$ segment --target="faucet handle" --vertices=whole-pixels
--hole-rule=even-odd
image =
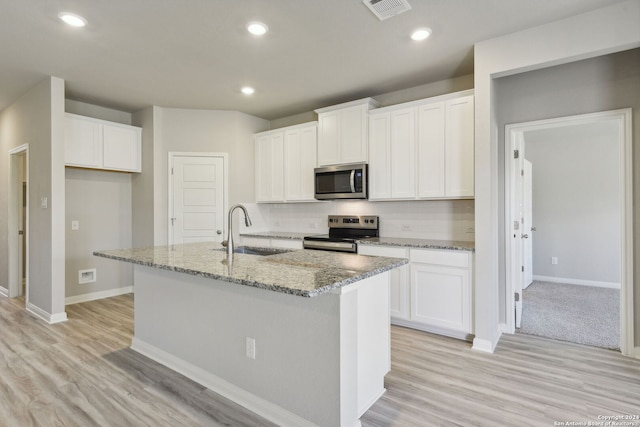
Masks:
[[[224,247],[228,247],[228,240],[225,240],[221,242],[221,245]]]

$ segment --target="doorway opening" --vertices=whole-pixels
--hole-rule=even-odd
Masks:
[[[615,336],[613,342],[619,341],[620,352],[625,355],[633,354],[633,295],[631,121],[631,109],[625,109],[510,125],[506,126],[505,165],[506,312],[514,314],[507,316],[507,332],[514,333],[522,318],[526,319],[528,294],[533,307],[537,307],[539,291],[553,289],[550,301],[562,304],[560,295],[567,295],[567,312],[572,305],[578,314],[586,316],[582,322],[577,316],[564,319],[566,329],[557,338],[573,328],[581,328],[576,334],[585,334],[584,329],[589,322],[589,298],[581,299],[589,292],[592,298],[620,298],[612,304],[594,305],[601,315],[615,316],[619,305],[619,316],[609,319],[619,330],[619,340]],[[533,204],[547,205],[545,214],[539,213],[538,218],[527,209],[525,163],[530,159],[534,176],[543,177],[536,182],[548,181],[544,187],[550,194],[547,201],[535,196]],[[606,132],[604,149],[598,154],[585,143],[582,147],[579,143],[588,139],[584,136],[597,131]],[[590,176],[606,161],[607,155],[613,172],[607,176]],[[541,141],[553,134],[557,137],[555,148],[559,151],[542,149]],[[583,136],[577,138],[572,149],[563,155],[560,150],[568,148],[572,133]],[[562,174],[553,176],[551,165],[555,162]],[[563,193],[559,188],[564,187],[574,189]],[[545,212],[540,206],[537,212]],[[527,157],[527,148],[532,153]],[[526,289],[533,282],[534,286]]]
[[[28,167],[28,143],[9,151],[9,179],[8,204],[9,208],[8,217],[9,271],[9,280],[8,297],[13,298],[23,297],[27,306],[29,299],[29,245],[28,241],[29,229],[29,193],[28,178],[29,174]]]

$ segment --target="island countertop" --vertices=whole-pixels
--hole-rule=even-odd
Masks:
[[[95,251],[93,255],[102,257],[160,269],[225,281],[227,282],[305,297],[313,297],[356,282],[368,277],[384,272],[408,263],[408,260],[400,258],[374,257],[360,255],[312,250],[299,250],[266,256],[242,254],[234,254],[232,265],[228,266],[226,250],[220,247],[219,243],[209,242],[141,248]]]

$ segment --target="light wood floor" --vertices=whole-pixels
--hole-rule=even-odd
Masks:
[[[24,312],[24,301],[0,298],[0,426],[263,426],[272,425],[211,391],[128,349],[133,333],[133,297],[129,295],[67,306],[68,322],[49,326]],[[393,326],[392,331],[392,371],[386,377],[387,392],[362,418],[363,427],[386,426],[554,426],[553,421],[597,421],[597,415],[640,415],[640,361],[624,358],[619,353],[522,335],[504,336],[494,355],[471,351],[469,343]]]

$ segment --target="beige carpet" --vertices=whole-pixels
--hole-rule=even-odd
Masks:
[[[615,289],[534,281],[523,293],[523,311],[520,332],[570,342],[611,349],[619,349],[620,329],[620,311],[619,307],[620,291]]]

